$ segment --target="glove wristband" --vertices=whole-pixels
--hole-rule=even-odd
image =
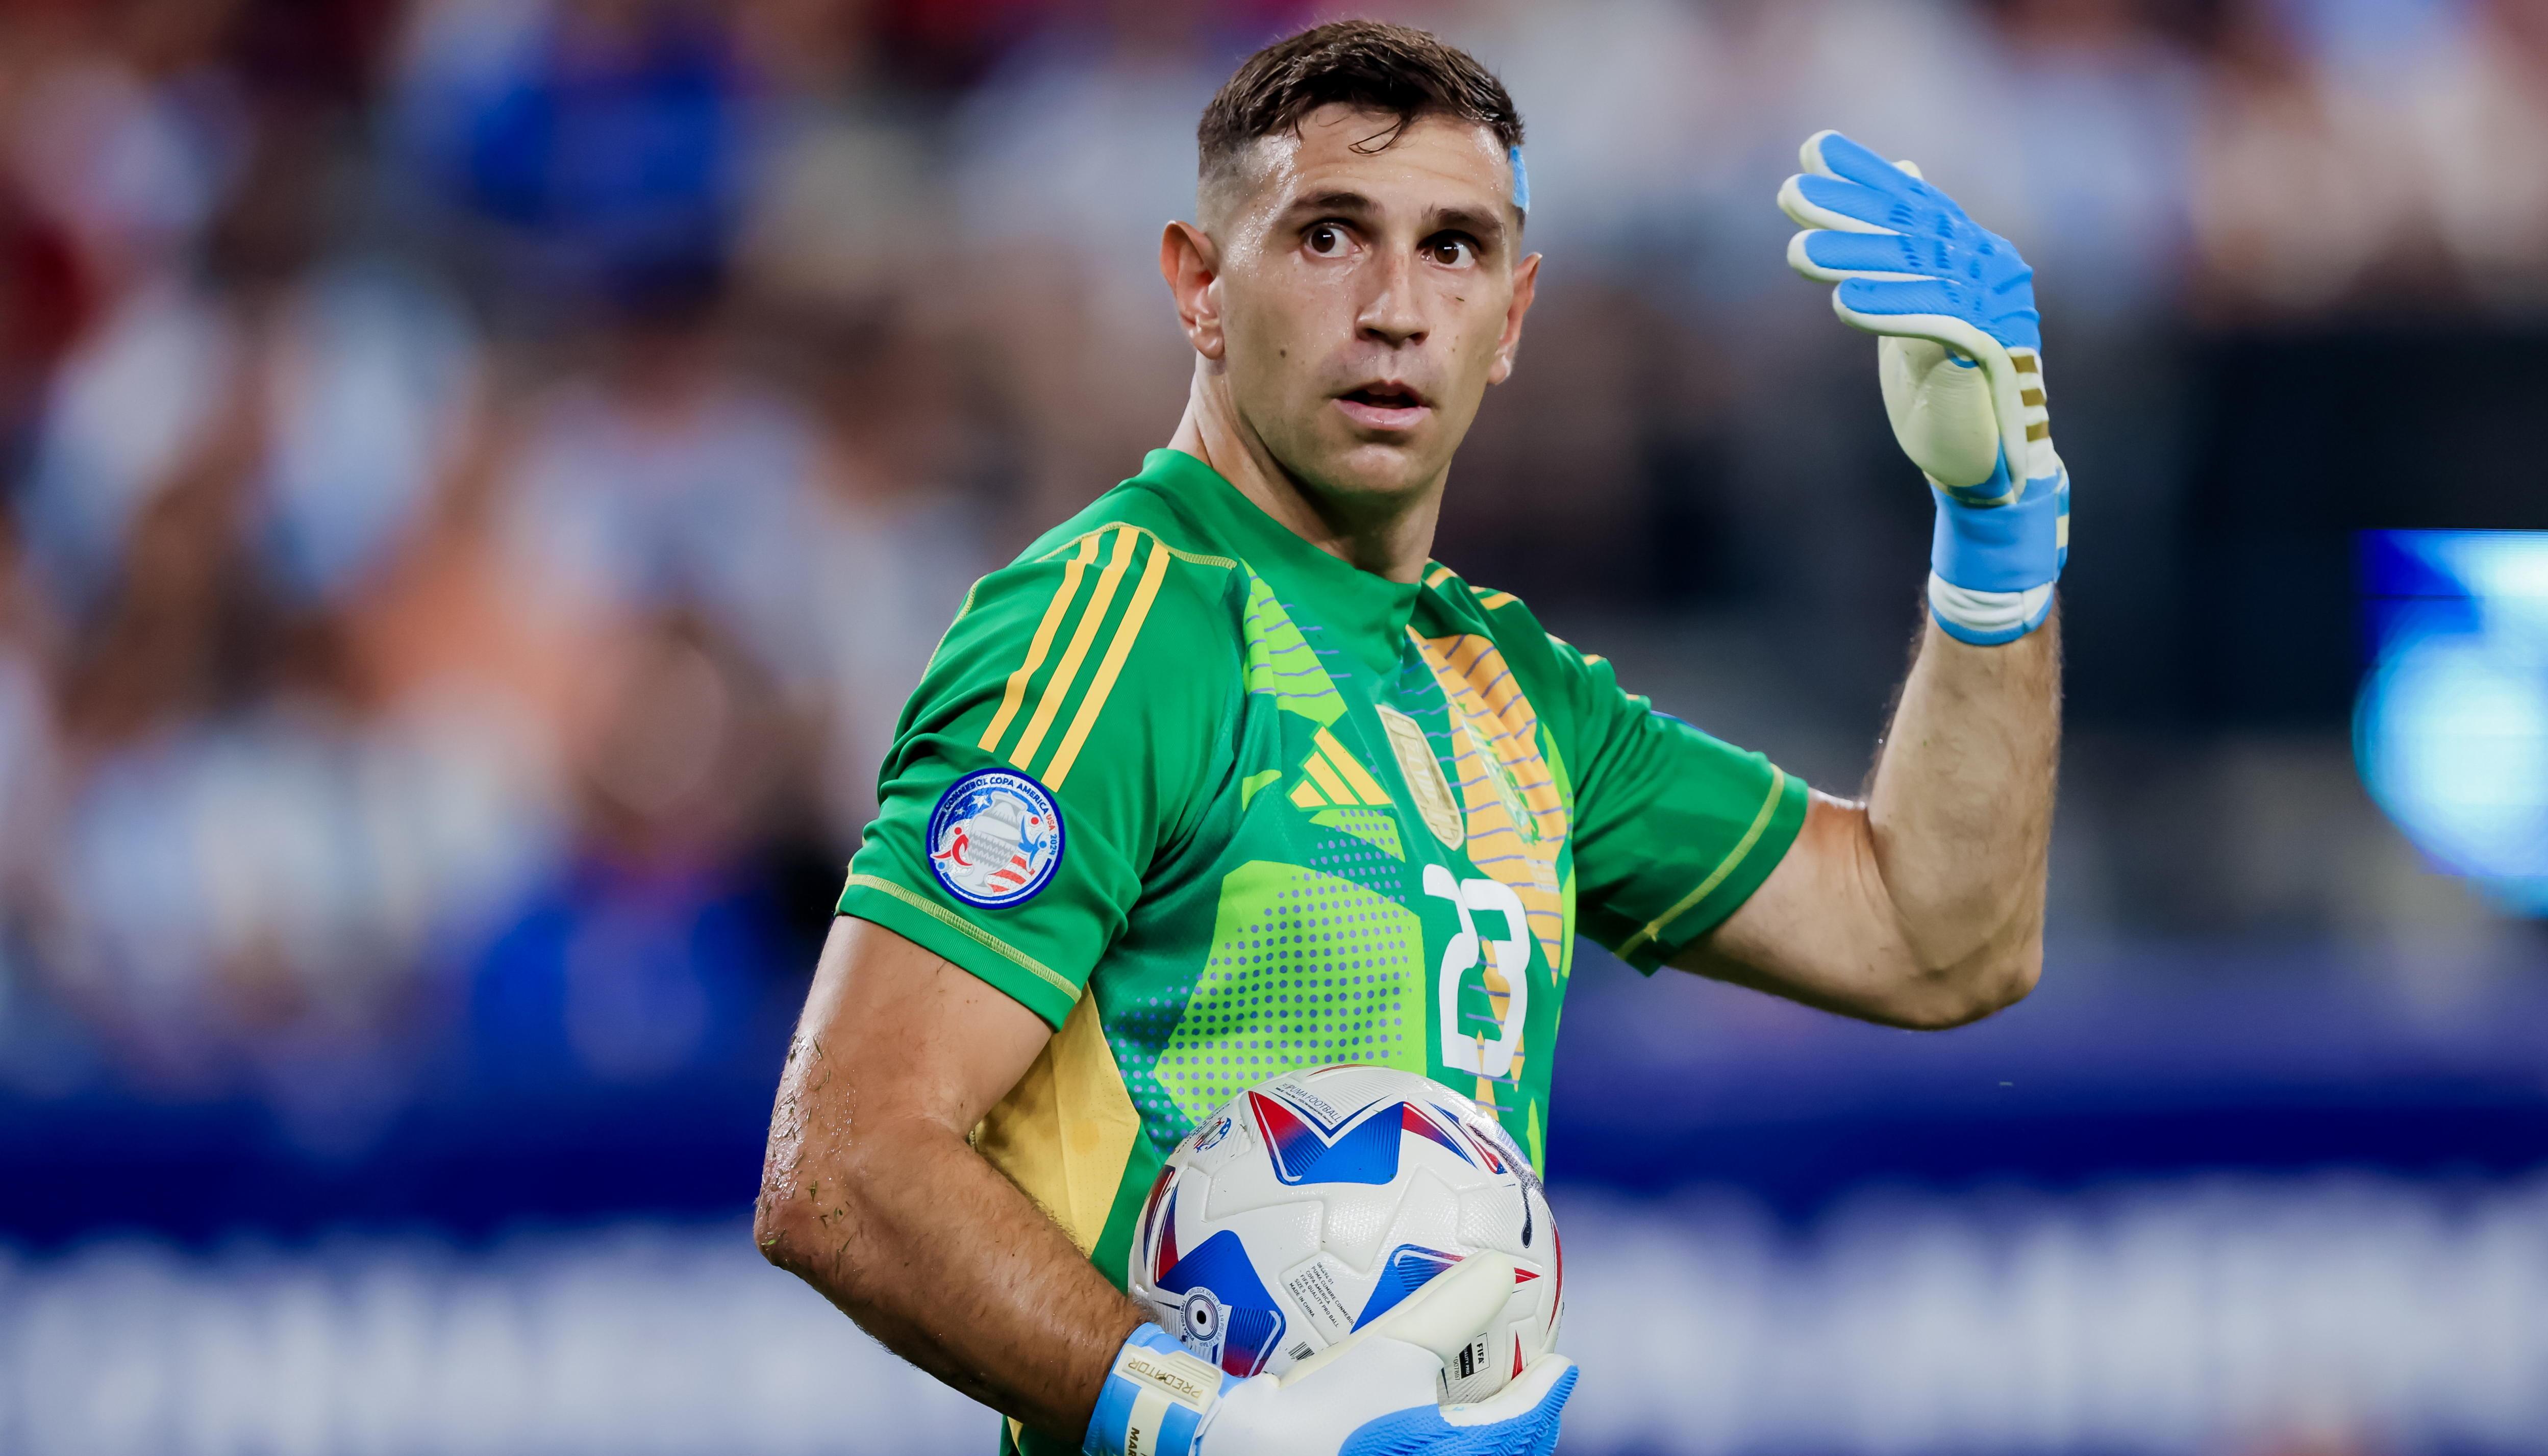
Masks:
[[[1082,1448],[1086,1456],[1193,1456],[1204,1419],[1233,1380],[1215,1366],[1195,1356],[1157,1325],[1145,1323],[1133,1331],[1119,1351],[1100,1394]]]
[[[2022,592],[1976,592],[1953,586],[1932,574],[1927,588],[1931,619],[1949,636],[1974,646],[1999,646],[2016,640],[2039,628],[2048,616],[2054,591],[2050,583]]]
[[[2066,561],[2069,481],[2065,470],[2056,476],[2029,481],[2019,500],[2008,505],[1974,506],[1932,485],[1938,508],[1934,531],[1929,598],[1932,616],[1948,634],[1976,645],[1996,645],[2017,639],[2040,626],[2049,613],[2052,586]]]

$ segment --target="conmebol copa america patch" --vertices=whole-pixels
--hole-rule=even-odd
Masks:
[[[1063,827],[1056,803],[1047,789],[1029,775],[1006,769],[983,769],[962,776],[945,790],[930,817],[929,840],[932,872],[952,896],[984,909],[1019,904],[1033,897],[1048,883],[1063,854]]]

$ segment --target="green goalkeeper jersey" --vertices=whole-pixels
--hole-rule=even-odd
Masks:
[[[993,984],[1057,1030],[1026,1077],[975,1133],[976,1147],[1056,1219],[1120,1287],[1138,1207],[1167,1154],[1190,1128],[1245,1087],[1287,1069],[1353,1060],[1425,1074],[1472,1095],[1541,1163],[1554,1041],[1578,931],[1649,971],[1731,913],[1776,865],[1803,822],[1805,786],[1757,755],[1735,750],[1620,689],[1607,663],[1549,635],[1519,600],[1429,565],[1419,585],[1362,572],[1301,540],[1194,456],[1160,449],[1129,480],[976,586],[904,711],[839,910],[890,929]]]

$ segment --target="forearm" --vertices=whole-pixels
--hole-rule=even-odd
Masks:
[[[968,1145],[965,1133],[1016,1082],[1050,1034],[1035,1016],[988,985],[886,930],[844,917],[827,943],[776,1098],[754,1235],[766,1258],[803,1278],[886,1346],[956,1389],[1035,1427],[1077,1440],[1118,1346],[1144,1315],[1105,1280],[1057,1225]]]
[[[2046,866],[2057,737],[2058,623],[2050,622],[2012,644],[1970,647],[1929,626],[1877,760],[1865,804],[1814,794],[1796,840],[1768,879],[1727,921],[1673,958],[1676,966],[1851,1016],[1895,1026],[1936,1029],[1960,1025],[1997,1011],[2030,991],[2040,965]]]
[[[1918,972],[1957,979],[1994,1007],[2030,989],[2039,964],[2059,732],[2058,615],[2010,644],[1968,646],[1929,624],[1877,758],[1866,806],[1866,866]]]
[[[806,1280],[881,1343],[954,1388],[1036,1428],[1076,1439],[1085,1428],[1102,1380],[1127,1332],[1146,1317],[1103,1278],[1055,1224],[962,1141],[926,1130],[885,1127],[862,1131],[856,1148],[800,1164],[794,1192],[765,1200],[755,1231],[772,1260]]]
[[[1917,173],[1834,133],[1817,133],[1801,149],[1802,171],[1780,188],[1779,206],[1804,228],[1790,241],[1789,262],[1808,277],[1835,285],[1834,309],[1845,321],[1878,336],[1879,375],[1894,435],[1927,481],[1937,508],[1923,636],[1861,804],[1814,795],[1793,843],[1750,898],[1673,963],[1865,1019],[1925,1029],[1959,1025],[1996,1011],[2031,991],[2041,967],[2048,857],[2059,731],[2059,640],[2053,593],[2069,549],[2069,476],[2052,443],[2031,271],[2008,241],[1988,231]]]

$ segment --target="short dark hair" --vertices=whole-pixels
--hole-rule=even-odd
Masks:
[[[1359,150],[1385,149],[1406,127],[1426,116],[1442,116],[1488,129],[1503,148],[1522,144],[1523,122],[1503,84],[1472,55],[1426,32],[1402,25],[1359,19],[1324,23],[1267,46],[1246,59],[1206,107],[1198,128],[1199,175],[1205,188],[1235,170],[1243,154],[1257,139],[1297,128],[1310,113],[1334,102],[1394,117],[1396,125],[1356,145]]]

